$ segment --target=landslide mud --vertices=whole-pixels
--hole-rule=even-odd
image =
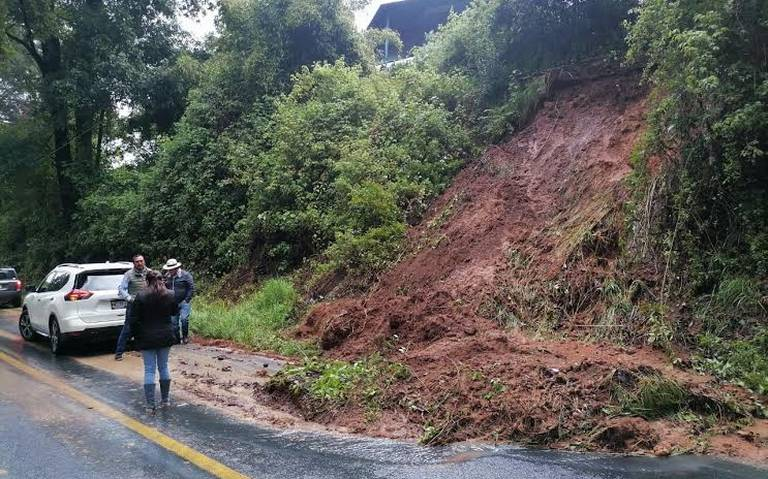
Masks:
[[[467,166],[431,208],[423,222],[408,234],[409,255],[388,271],[368,294],[319,304],[309,314],[296,334],[304,338],[318,338],[328,357],[352,359],[378,352],[411,368],[412,379],[391,387],[379,418],[372,420],[356,404],[316,419],[372,435],[420,437],[428,429],[433,443],[473,439],[520,442],[550,446],[663,455],[681,452],[713,452],[768,462],[764,434],[711,428],[703,439],[697,425],[683,421],[630,418],[607,412],[617,372],[650,371],[675,380],[707,402],[755,401],[744,389],[723,386],[692,371],[673,368],[667,356],[646,346],[624,347],[584,340],[599,306],[587,292],[597,289],[592,283],[611,274],[617,267],[617,237],[602,226],[613,221],[627,195],[624,182],[631,170],[629,158],[645,122],[645,94],[635,75],[621,75],[558,87],[527,127]],[[494,316],[494,307],[504,310],[518,322],[513,327]],[[558,300],[558,315],[536,305],[553,298]]]

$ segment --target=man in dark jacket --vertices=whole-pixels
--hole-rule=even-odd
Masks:
[[[178,341],[183,344],[188,344],[189,322],[189,318],[191,311],[191,300],[194,294],[194,283],[192,275],[187,271],[181,269],[181,263],[174,259],[169,259],[163,267],[166,278],[166,287],[173,292],[176,303],[179,308],[179,314],[174,317],[174,330]]]

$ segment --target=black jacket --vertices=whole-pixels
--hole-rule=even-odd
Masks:
[[[178,306],[174,299],[174,295],[169,291],[161,295],[155,295],[145,290],[138,293],[131,307],[130,327],[135,339],[135,347],[140,350],[156,349],[171,346],[176,343],[171,317],[178,314]]]

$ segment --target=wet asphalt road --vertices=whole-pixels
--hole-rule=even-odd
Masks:
[[[16,325],[18,310],[0,308],[0,351],[8,354],[120,412],[156,429],[201,453],[249,477],[258,478],[391,478],[620,479],[662,478],[667,479],[768,479],[768,471],[703,457],[639,458],[535,451],[512,447],[497,447],[461,444],[443,448],[427,448],[391,441],[272,430],[237,421],[204,406],[182,404],[153,417],[143,413],[140,385],[122,377],[82,364],[74,357],[55,358],[40,344],[25,343],[18,335]],[[0,360],[0,478],[189,478],[215,477],[117,422],[64,395],[53,385],[45,384]]]

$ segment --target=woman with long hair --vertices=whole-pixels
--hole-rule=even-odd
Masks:
[[[144,389],[148,410],[153,413],[156,409],[155,396],[155,370],[159,371],[162,408],[169,405],[169,394],[171,380],[168,365],[170,348],[176,341],[172,324],[172,317],[178,314],[178,307],[171,292],[166,289],[163,277],[159,272],[149,271],[146,276],[147,287],[137,294],[131,311],[130,326],[134,336],[136,349],[141,350],[143,358],[145,375],[144,380]]]

